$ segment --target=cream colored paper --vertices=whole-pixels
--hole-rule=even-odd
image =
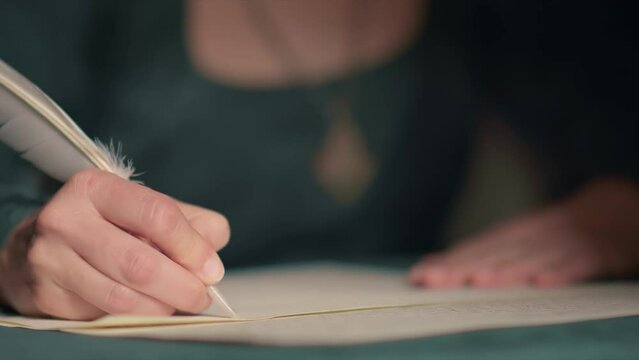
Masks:
[[[467,289],[448,291],[431,291],[413,288],[406,283],[405,274],[327,265],[277,270],[261,270],[228,275],[219,287],[239,316],[236,320],[201,316],[161,317],[108,317],[92,322],[80,322],[14,317],[0,317],[0,325],[26,327],[36,329],[53,329],[100,336],[138,337],[173,340],[219,341],[294,346],[362,343],[393,340],[472,330],[517,326],[530,326],[634,315],[639,315],[639,283],[596,284],[544,290],[527,288],[492,290]]]

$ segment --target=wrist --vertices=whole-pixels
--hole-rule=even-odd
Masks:
[[[639,182],[619,177],[606,177],[590,181],[576,193],[567,200],[564,204],[572,215],[573,219],[592,231],[603,229],[616,230],[620,233],[639,236]]]
[[[596,245],[605,262],[608,272],[614,276],[625,276],[639,273],[639,183],[629,179],[618,177],[606,177],[591,181],[580,190],[565,201],[561,206],[568,215],[567,221],[586,239]]]

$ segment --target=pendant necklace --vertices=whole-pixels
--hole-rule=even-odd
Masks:
[[[355,71],[360,59],[359,47],[361,42],[364,14],[367,7],[365,0],[354,0],[351,10],[352,16],[347,16],[349,32],[347,48],[352,51],[350,68],[343,80],[335,85],[336,90],[331,93],[330,89],[322,89],[306,75],[299,59],[284,38],[277,30],[262,1],[242,1],[258,36],[269,46],[273,55],[281,65],[291,84],[301,84],[307,101],[318,110],[322,117],[328,124],[328,130],[322,144],[315,154],[311,162],[313,174],[324,190],[338,203],[345,205],[355,203],[366,192],[377,172],[377,164],[366,143],[366,139],[358,127],[354,117],[353,106],[358,88],[358,83]]]

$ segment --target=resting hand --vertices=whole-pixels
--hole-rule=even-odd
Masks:
[[[610,178],[593,182],[568,199],[542,212],[522,217],[497,226],[479,235],[466,240],[446,251],[426,256],[411,271],[409,276],[412,284],[434,288],[456,287],[466,285],[485,287],[526,285],[555,286],[604,277],[626,277],[639,274],[639,185],[627,180]]]
[[[10,235],[0,253],[0,300],[23,314],[83,320],[92,319],[108,314],[167,315],[175,311],[198,312],[206,308],[210,302],[205,285],[218,282],[224,274],[224,268],[216,252],[226,244],[229,238],[229,227],[224,217],[212,211],[181,203],[148,188],[98,170],[85,170],[73,176],[37,214],[19,224]]]

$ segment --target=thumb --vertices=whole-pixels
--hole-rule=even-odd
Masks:
[[[201,207],[177,201],[179,208],[185,216],[190,224],[205,240],[209,242],[214,249],[218,251],[224,247],[228,242],[230,238],[230,226],[228,220],[220,213]]]

